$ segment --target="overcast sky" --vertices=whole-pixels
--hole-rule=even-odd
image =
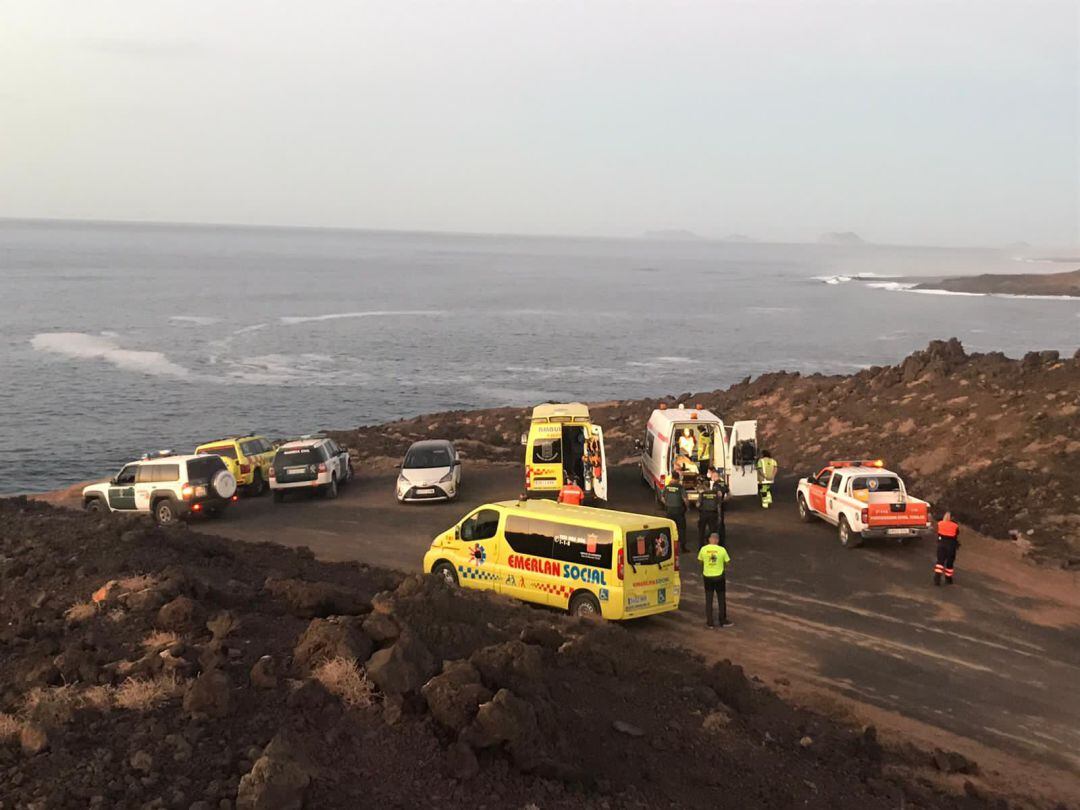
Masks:
[[[872,241],[933,244],[1078,243],[1078,2],[935,2],[897,1],[687,2],[448,0],[168,1],[158,0],[0,0],[0,216],[153,220],[497,232],[635,235],[654,229],[688,229],[713,238],[736,232],[770,240],[813,240],[822,231],[854,230]]]

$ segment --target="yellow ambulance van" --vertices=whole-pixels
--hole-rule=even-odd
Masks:
[[[435,538],[423,560],[423,572],[437,574],[453,585],[492,591],[527,601],[559,608],[577,616],[599,616],[616,621],[677,610],[680,596],[678,557],[673,548],[674,523],[665,518],[536,500],[521,500],[487,504],[474,509],[460,522]]]
[[[593,423],[587,406],[581,403],[539,405],[533,409],[528,430],[521,438],[525,448],[525,491],[531,495],[556,494],[569,480],[574,479],[587,495],[606,502],[608,496],[608,484],[602,427]]]

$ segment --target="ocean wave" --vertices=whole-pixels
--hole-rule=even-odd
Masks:
[[[819,281],[827,284],[834,285],[847,283],[854,281],[877,279],[887,279],[892,277],[872,272],[863,272],[855,274],[839,274],[816,276],[811,277],[812,280]]]
[[[280,322],[286,325],[294,325],[312,322],[317,322],[344,319],[422,315],[440,315],[445,313],[441,310],[373,310],[371,311],[362,311],[302,316],[284,316],[280,318]]]
[[[883,289],[891,291],[907,291],[912,289],[917,284],[909,282],[877,282],[873,283],[868,283],[866,286],[870,288]]]
[[[158,376],[188,378],[192,376],[190,370],[171,361],[162,352],[123,349],[110,337],[73,332],[38,333],[29,341],[35,350],[61,355],[71,359],[105,361],[120,369]]]
[[[259,323],[239,328],[233,331],[232,335],[239,335],[261,330],[267,327],[267,323]]]
[[[692,358],[680,356],[659,356],[642,361],[629,361],[625,364],[630,367],[643,368],[654,368],[671,365],[687,365],[699,362]]]
[[[219,322],[221,320],[217,317],[194,315],[174,315],[169,317],[170,321],[195,325],[211,325]]]

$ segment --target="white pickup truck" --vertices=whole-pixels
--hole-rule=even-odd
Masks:
[[[836,526],[841,544],[846,547],[859,546],[864,539],[885,537],[900,540],[923,535],[934,529],[927,502],[908,495],[903,480],[896,474],[884,469],[882,460],[857,461],[832,461],[815,475],[800,479],[797,490],[797,502],[800,519],[806,523],[817,517]]]

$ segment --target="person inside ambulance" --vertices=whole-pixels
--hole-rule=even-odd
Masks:
[[[707,428],[698,428],[699,432],[697,442],[697,456],[699,475],[705,476],[711,464],[712,456],[712,434]]]
[[[588,464],[591,469],[591,473],[593,481],[600,481],[602,477],[602,471],[601,450],[598,438],[593,436],[588,440],[587,449]]]
[[[684,428],[677,442],[679,454],[688,458],[693,458],[696,445],[691,428]]]

